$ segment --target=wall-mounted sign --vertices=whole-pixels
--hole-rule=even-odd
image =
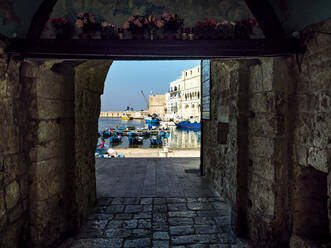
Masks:
[[[202,107],[201,109],[202,113],[201,115],[203,120],[210,120],[210,94],[211,68],[211,61],[209,60],[202,60],[201,63],[201,103]]]

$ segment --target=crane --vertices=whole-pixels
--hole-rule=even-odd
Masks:
[[[146,103],[147,107],[148,110],[149,108],[149,106],[148,101],[142,89],[141,91],[142,96],[143,95],[145,103]]]

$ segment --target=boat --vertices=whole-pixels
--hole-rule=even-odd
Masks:
[[[103,140],[102,143],[97,145],[96,152],[94,153],[101,154],[105,154],[107,153],[107,149],[110,147],[105,144],[105,140]]]
[[[160,123],[160,118],[155,114],[151,115],[147,115],[149,116],[145,117],[145,120],[146,124],[150,124],[159,125]]]
[[[150,139],[151,146],[152,145],[161,145],[162,143],[162,137],[160,136],[152,136]]]
[[[124,120],[133,120],[133,117],[128,114],[125,114],[125,113],[121,115],[121,119]]]
[[[200,122],[192,123],[188,121],[182,121],[178,123],[176,123],[176,127],[182,129],[188,129],[199,130],[201,129],[201,125]]]
[[[130,145],[135,144],[143,144],[144,138],[142,137],[132,136],[134,137],[129,137],[128,140]]]
[[[116,136],[110,137],[110,143],[119,143],[123,140],[122,139],[121,135]]]

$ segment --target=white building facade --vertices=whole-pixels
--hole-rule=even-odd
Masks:
[[[201,110],[200,112],[201,104],[201,70],[200,66],[196,66],[196,67],[183,71],[180,78],[170,83],[170,87],[169,91],[166,95],[166,119],[180,119],[185,120],[192,119],[200,121],[201,115]]]

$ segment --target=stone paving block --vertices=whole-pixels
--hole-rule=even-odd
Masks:
[[[153,212],[162,213],[167,213],[168,209],[167,211],[167,205],[165,204],[154,204],[153,208]]]
[[[125,213],[138,213],[142,211],[142,205],[126,205],[125,208]]]
[[[124,210],[124,205],[111,205],[104,211],[107,213],[122,213]]]
[[[173,212],[168,212],[169,217],[195,217],[196,215],[197,214],[193,211],[175,211]]]
[[[168,231],[169,227],[167,224],[153,224],[153,230],[156,231]]]
[[[106,227],[108,229],[113,229],[121,227],[123,224],[123,220],[113,220],[109,221]]]
[[[140,200],[140,204],[152,204],[153,203],[153,199],[151,198],[141,198]]]
[[[169,246],[169,241],[157,240],[153,240],[153,248],[168,248]]]
[[[187,199],[186,201],[186,198],[168,198],[166,199],[167,203],[186,203]]]
[[[194,219],[194,223],[200,225],[214,225],[216,224],[214,218],[212,217],[195,217]]]
[[[138,228],[137,227],[138,221],[134,219],[132,220],[127,220],[123,222],[123,228],[132,229]]]
[[[224,209],[228,209],[227,205],[225,203],[221,202],[211,202],[211,203],[215,209],[221,210]]]
[[[166,198],[155,198],[153,199],[154,203],[155,204],[166,204]]]
[[[172,204],[167,204],[168,206],[169,211],[183,211],[187,210],[187,207],[185,203],[170,203]]]
[[[178,226],[189,225],[193,225],[193,219],[191,218],[169,218],[168,221],[171,226]]]
[[[192,226],[170,226],[170,234],[173,235],[184,235],[193,234],[195,230],[194,230]]]
[[[106,229],[105,232],[105,237],[110,238],[126,238],[130,236],[131,236],[132,231],[131,229],[115,228],[116,229],[112,228],[110,229]]]
[[[122,247],[123,239],[105,239],[99,238],[101,239],[80,239],[74,242],[71,248],[92,248],[90,247],[97,248],[110,248],[108,247],[116,248],[120,248]]]
[[[176,245],[187,244],[201,243],[202,244],[206,243],[207,244],[214,244],[218,242],[218,240],[217,235],[213,234],[197,234],[193,235],[175,236],[171,236],[172,244]]]
[[[193,245],[188,245],[185,247],[190,248],[208,248],[211,246],[204,244],[191,244]]]
[[[123,204],[132,204],[130,205],[140,204],[140,198],[132,197],[133,198],[129,197],[131,198],[124,198]]]
[[[151,239],[149,238],[138,238],[140,239],[126,240],[124,243],[124,248],[131,248],[146,247],[150,247],[151,243]]]
[[[197,234],[204,234],[217,233],[219,232],[216,226],[214,225],[195,225],[194,227]]]
[[[194,197],[195,198],[190,197],[188,198],[187,199],[188,204],[190,202],[207,202],[205,203],[209,202],[208,199],[209,198]]]
[[[147,229],[135,229],[132,231],[132,235],[135,237],[145,237],[151,234],[151,230]]]
[[[139,220],[138,221],[138,228],[146,228],[148,229],[152,227],[151,219],[141,219]]]
[[[153,239],[156,240],[168,240],[170,238],[168,232],[154,232],[153,235]]]
[[[152,217],[152,213],[150,212],[141,212],[134,215],[135,220],[136,219],[151,219]]]
[[[210,245],[210,248],[229,248],[229,245],[227,244],[214,244]]]
[[[209,210],[207,211],[197,211],[197,215],[201,217],[217,217],[218,215],[218,214],[215,210],[213,211]]]
[[[187,205],[188,209],[193,210],[212,210],[213,208],[211,204],[206,202],[190,202],[192,203],[187,203]]]
[[[133,215],[134,214],[130,214],[123,213],[119,214],[115,214],[115,215],[114,219],[119,220],[127,220],[132,219]]]
[[[153,208],[154,207],[150,204],[146,205],[143,205],[143,212],[151,212]]]
[[[153,213],[153,224],[167,224],[168,220],[167,213]]]
[[[111,204],[123,204],[124,198],[113,198],[111,202]]]

